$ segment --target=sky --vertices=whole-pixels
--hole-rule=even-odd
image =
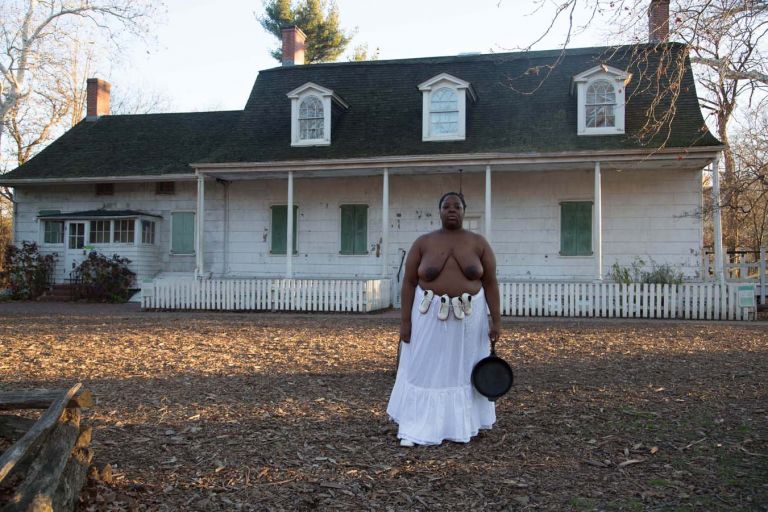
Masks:
[[[167,12],[155,24],[149,44],[136,42],[127,48],[123,57],[102,66],[95,75],[109,81],[115,89],[138,89],[167,98],[169,111],[242,110],[258,72],[280,64],[269,55],[269,50],[278,46],[279,42],[259,26],[256,16],[264,13],[261,0],[166,0]],[[512,51],[529,45],[543,33],[551,16],[551,7],[534,12],[542,0],[378,0],[337,0],[342,28],[356,32],[348,50],[359,44],[367,44],[370,54],[378,47],[380,60],[450,55],[466,52],[495,52]],[[576,36],[569,47],[592,46],[614,43],[594,30]],[[561,25],[553,30],[553,35],[537,45],[535,49],[553,49],[563,45],[565,27]]]

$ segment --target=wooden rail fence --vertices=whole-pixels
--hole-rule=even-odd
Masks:
[[[80,408],[93,405],[90,392],[83,389],[79,383],[67,390],[37,390],[0,392],[0,411],[23,409],[47,409],[37,420],[14,415],[0,414],[0,437],[14,443],[0,454],[0,488],[3,494],[10,496],[2,510],[6,512],[25,511],[73,511],[86,478],[88,468],[92,459],[92,453],[88,447],[91,440],[91,428],[81,425]]]

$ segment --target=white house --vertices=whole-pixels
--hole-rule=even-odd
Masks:
[[[581,290],[581,285],[605,283],[612,264],[629,265],[637,256],[676,266],[692,282],[699,278],[702,243],[702,172],[722,148],[704,124],[685,47],[674,43],[568,50],[546,79],[533,71],[551,64],[561,53],[552,51],[303,65],[303,33],[294,27],[284,30],[284,66],[261,71],[242,111],[109,116],[109,84],[90,79],[87,117],[25,165],[0,178],[15,189],[15,240],[37,240],[44,251],[58,253],[56,281],[63,281],[90,249],[130,258],[148,307],[279,309],[283,308],[368,310],[397,303],[404,255],[416,237],[439,226],[437,199],[448,190],[462,190],[468,203],[465,227],[486,234],[497,256],[499,281],[536,289]],[[670,55],[684,66],[682,87],[664,108],[674,107],[676,114],[651,141],[636,137],[647,122],[653,90],[647,86],[661,61],[668,68]],[[589,294],[585,288],[571,304],[554,305],[551,292],[535,304],[562,312],[581,307]],[[633,56],[645,52],[642,70]]]

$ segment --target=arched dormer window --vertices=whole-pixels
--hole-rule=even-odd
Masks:
[[[423,94],[423,128],[422,141],[440,141],[465,140],[466,134],[467,98],[474,101],[477,97],[469,83],[446,73],[442,73],[419,85],[419,89]]]
[[[573,80],[573,84],[576,90],[578,117],[577,134],[582,135],[602,135],[621,134],[625,133],[625,87],[631,78],[631,74],[605,65],[599,65],[575,76]]]
[[[299,109],[299,140],[305,140],[324,139],[324,115],[322,102],[317,96],[311,95],[306,97],[301,101]]]
[[[614,87],[609,81],[600,79],[590,83],[587,88],[586,97],[586,128],[611,128],[616,126],[616,118],[615,114],[616,100],[616,96]]]
[[[431,133],[438,135],[454,135],[458,133],[459,110],[457,94],[455,90],[447,87],[443,87],[438,90],[432,95],[430,105],[430,113]]]
[[[313,83],[309,82],[286,94],[291,101],[291,146],[314,146],[331,145],[332,114],[348,108],[348,104],[331,90]]]

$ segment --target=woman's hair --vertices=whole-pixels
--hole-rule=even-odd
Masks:
[[[462,204],[464,210],[466,210],[466,202],[462,193],[452,192],[448,192],[444,194],[443,195],[439,200],[438,207],[441,208],[442,204],[446,197],[451,196],[457,196],[460,200]]]

